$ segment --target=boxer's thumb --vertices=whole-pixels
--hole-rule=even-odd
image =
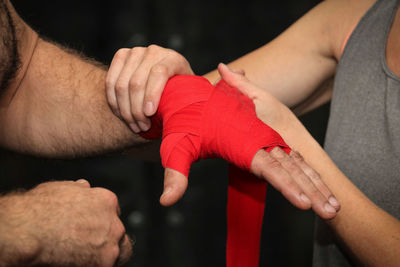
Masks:
[[[164,178],[164,189],[162,194],[160,198],[160,203],[164,206],[170,206],[174,204],[182,197],[186,190],[188,185],[188,179],[186,176],[179,172],[175,170],[168,168],[165,169]]]

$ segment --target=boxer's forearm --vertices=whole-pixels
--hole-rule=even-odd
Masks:
[[[400,222],[395,218],[378,207],[373,203],[354,185],[344,175],[335,165],[324,151],[292,113],[285,107],[281,106],[275,110],[278,114],[273,121],[266,119],[269,124],[283,136],[286,142],[295,150],[299,151],[303,156],[309,165],[319,172],[323,180],[332,191],[341,204],[341,209],[335,218],[327,222],[338,236],[338,238],[362,266],[397,266],[399,261],[400,249]]]
[[[98,64],[75,53],[67,51],[53,44],[37,38],[33,30],[22,21],[10,4],[10,11],[15,27],[21,66],[16,76],[2,94],[0,101],[0,144],[4,147],[21,152],[44,156],[59,157],[85,155],[125,148],[129,146],[145,142],[134,134],[116,117],[111,112],[105,99],[105,82],[106,70]]]

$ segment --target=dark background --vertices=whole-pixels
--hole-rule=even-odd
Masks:
[[[144,0],[118,1],[33,1],[13,0],[14,5],[22,17],[37,31],[48,38],[78,50],[108,65],[117,49],[123,47],[145,46],[154,43],[177,50],[187,58],[196,74],[203,74],[215,68],[218,62],[228,62],[270,41],[316,4],[316,0],[296,0],[274,1],[256,0],[240,1]],[[90,158],[71,160],[53,160],[30,157],[0,150],[0,190],[4,192],[20,187],[29,188],[38,183],[49,180],[86,178],[94,186],[108,187],[119,196],[123,220],[129,233],[136,241],[133,258],[128,265],[137,267],[148,266],[225,266],[226,218],[225,214],[227,175],[227,165],[221,160],[208,160],[196,163],[191,170],[189,187],[184,197],[174,207],[165,208],[157,202],[162,189],[162,170],[160,163],[142,162],[118,153]],[[314,214],[310,211],[298,211],[270,186],[268,190],[262,241],[261,266],[311,266]],[[329,106],[325,106],[303,117],[302,121],[319,142],[323,142]]]

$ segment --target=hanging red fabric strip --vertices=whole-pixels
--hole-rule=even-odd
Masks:
[[[255,267],[259,265],[259,256],[261,236],[265,202],[266,190],[267,186],[266,182],[261,180],[245,170],[242,170],[233,165],[229,165],[229,179],[227,209],[227,228],[226,261],[228,267]]]

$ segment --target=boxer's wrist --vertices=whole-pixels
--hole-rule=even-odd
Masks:
[[[34,263],[39,255],[41,245],[30,227],[34,222],[31,221],[31,216],[29,216],[29,203],[32,201],[27,193],[18,192],[14,192],[7,195],[0,197],[0,266],[28,266]]]

